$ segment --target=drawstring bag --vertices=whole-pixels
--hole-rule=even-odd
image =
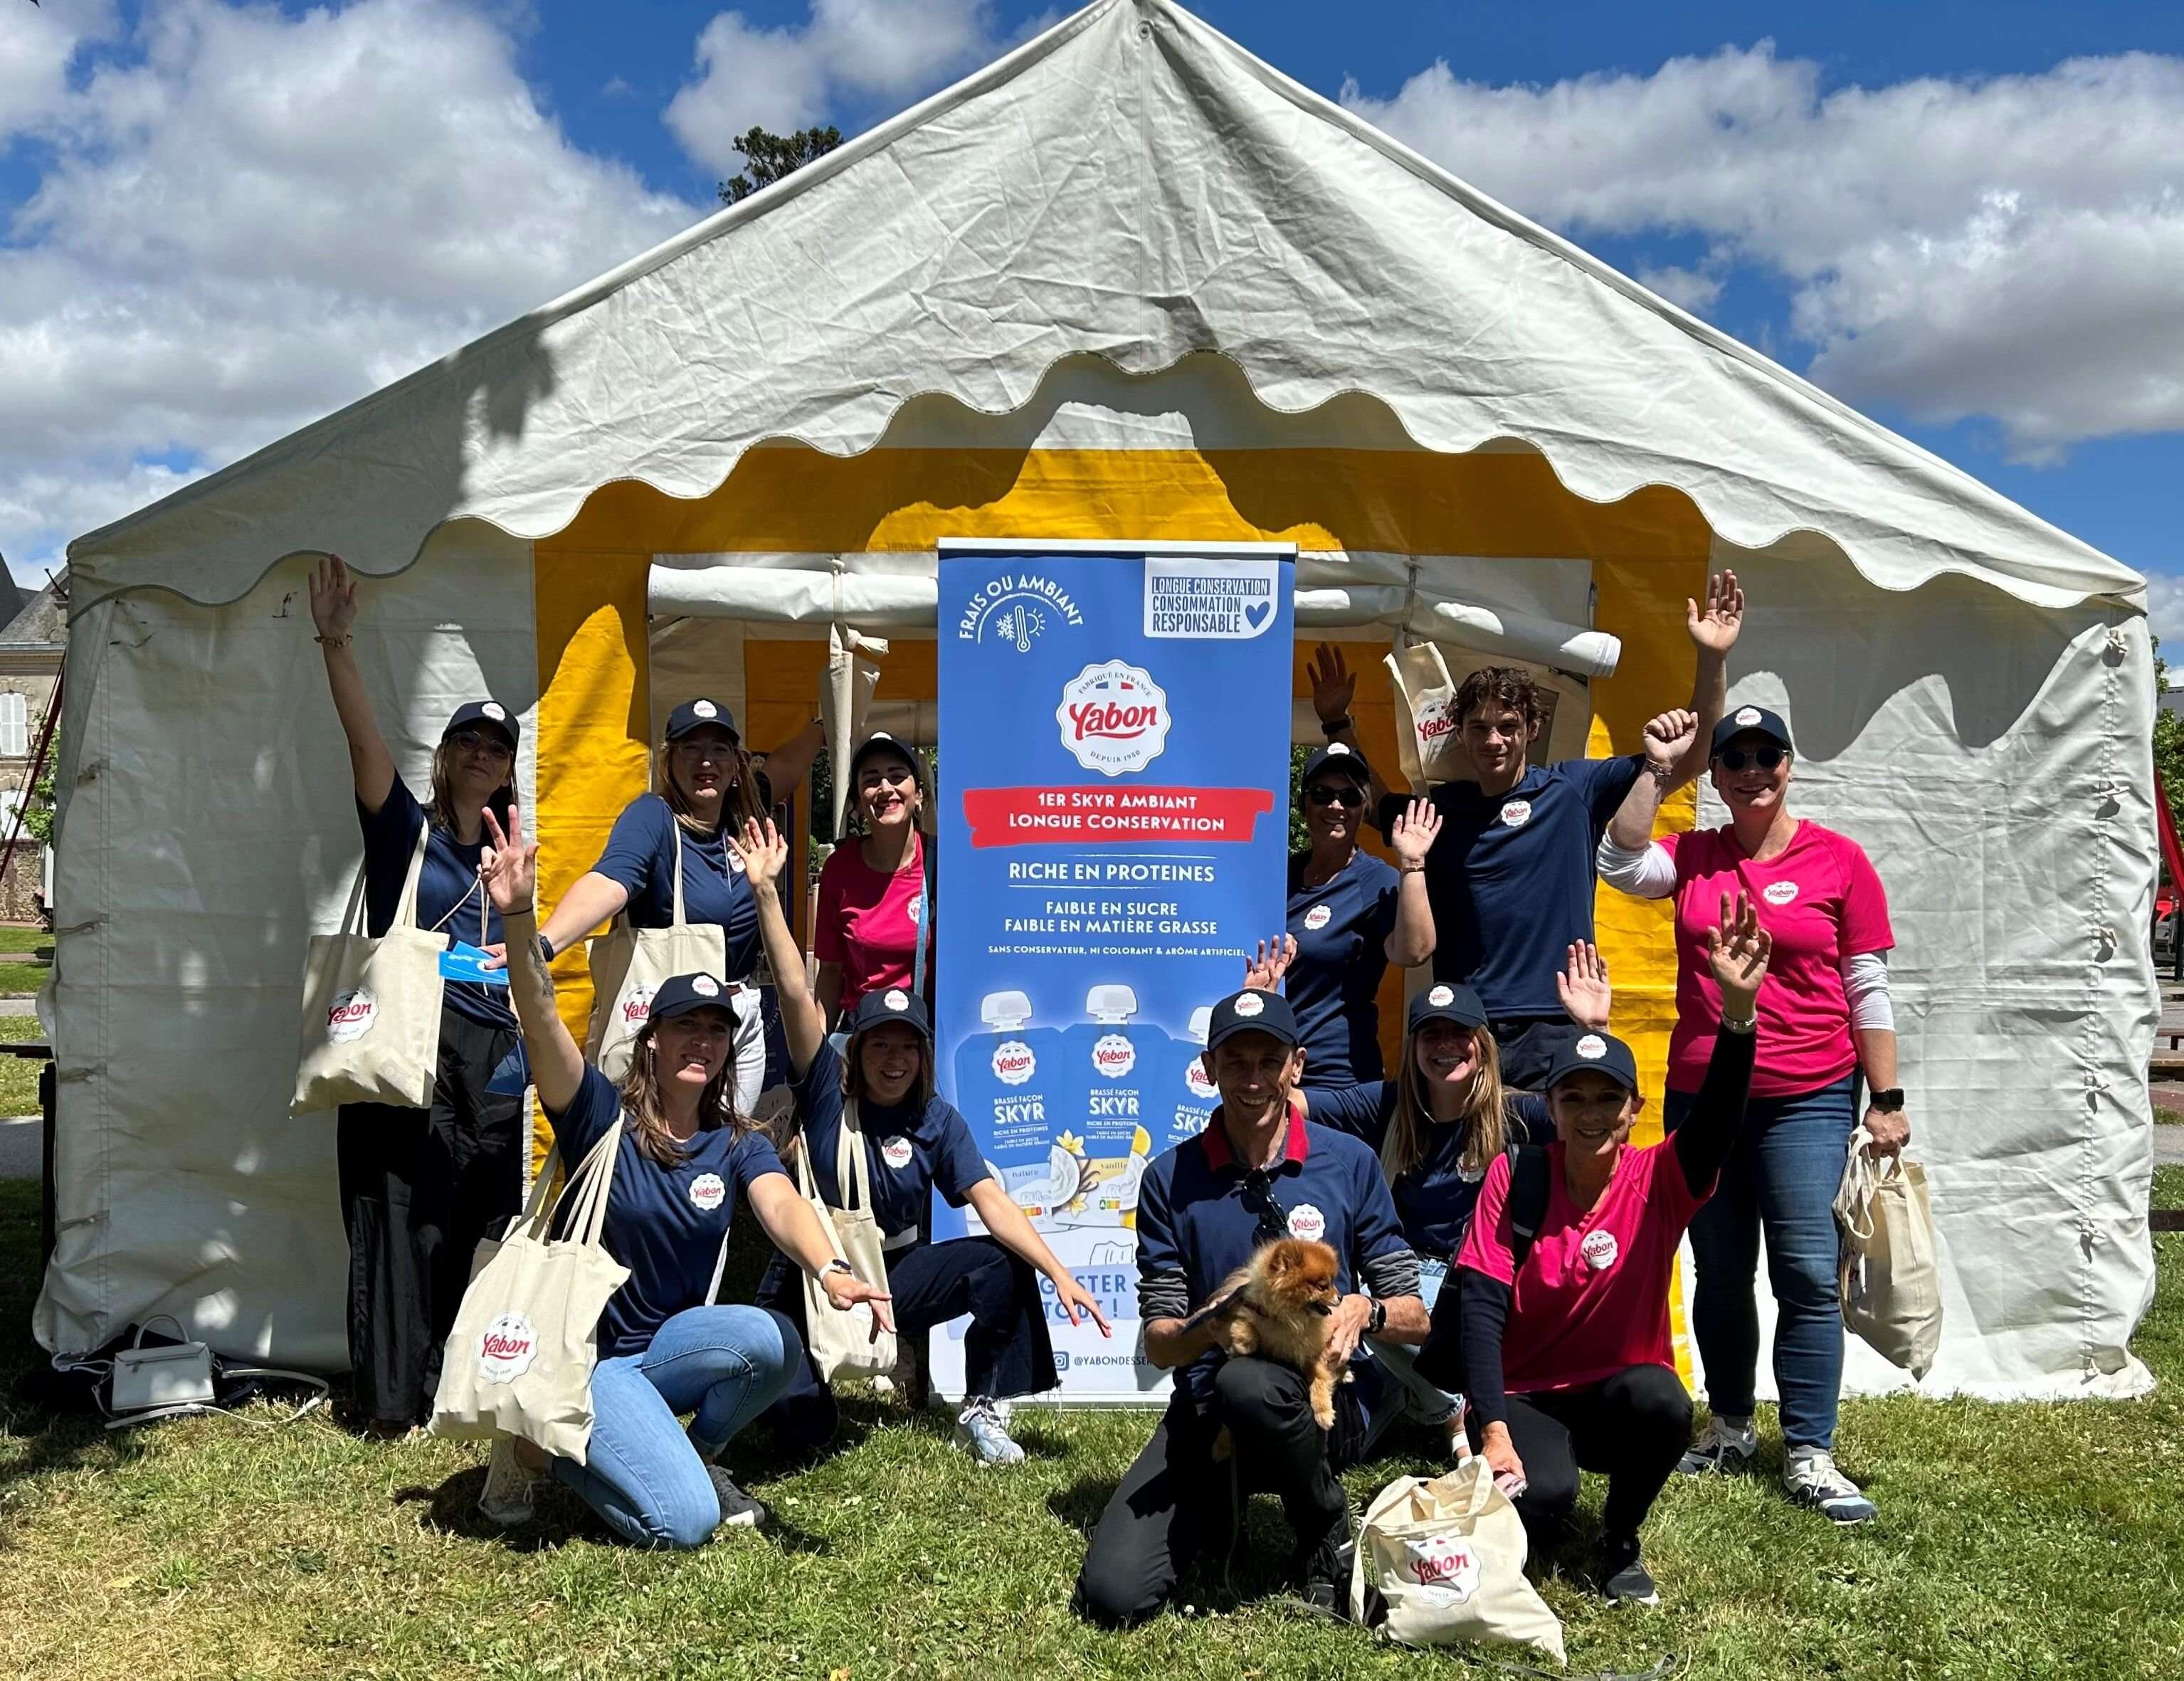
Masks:
[[[838,1207],[830,1207],[816,1190],[807,1140],[796,1152],[798,1190],[814,1210],[835,1256],[848,1263],[858,1278],[883,1290],[888,1287],[883,1234],[872,1207],[869,1164],[855,1099],[845,1103],[837,1143]],[[824,1382],[840,1377],[870,1377],[892,1373],[898,1358],[895,1334],[882,1330],[875,1336],[872,1305],[860,1301],[847,1313],[835,1311],[818,1278],[805,1277],[805,1344]]]
[[[1841,1238],[1839,1284],[1844,1325],[1886,1359],[1921,1379],[1931,1369],[1941,1339],[1942,1312],[1935,1238],[1924,1166],[1901,1156],[1877,1157],[1866,1148],[1863,1128],[1852,1129],[1848,1161],[1834,1205]]]
[[[503,1433],[522,1438],[552,1455],[585,1463],[593,1419],[590,1381],[597,1359],[597,1324],[608,1301],[630,1275],[600,1241],[624,1127],[619,1110],[606,1132],[580,1163],[549,1208],[549,1198],[560,1155],[558,1144],[541,1169],[523,1214],[502,1239],[482,1242],[445,1350],[430,1430],[437,1436],[471,1439]],[[560,1238],[549,1237],[566,1211]]]
[[[1435,1479],[1399,1477],[1373,1496],[1358,1534],[1351,1588],[1351,1619],[1399,1642],[1418,1646],[1490,1642],[1530,1645],[1565,1662],[1563,1627],[1523,1573],[1528,1544],[1521,1518],[1511,1500],[1496,1486],[1487,1459],[1479,1455]]]
[[[1384,657],[1396,695],[1408,721],[1408,727],[1397,726],[1398,759],[1414,793],[1424,793],[1431,785],[1474,777],[1474,773],[1457,725],[1457,690],[1439,648],[1430,643],[1412,643]]]
[[[690,924],[686,916],[682,870],[682,835],[680,821],[673,821],[672,925],[661,928],[632,928],[627,909],[615,917],[607,935],[591,943],[588,954],[594,999],[587,1043],[588,1058],[610,1082],[619,1085],[629,1068],[635,1038],[649,1020],[651,999],[659,985],[672,977],[700,972],[725,977],[725,933],[716,924]],[[755,997],[730,1005],[737,1021],[737,1113],[748,1116],[759,1094],[755,1079],[747,1099],[743,1094],[744,1043],[755,1035],[760,1038],[762,1074],[762,1028]]]
[[[303,995],[298,1067],[290,1108],[294,1116],[360,1102],[419,1109],[430,1105],[437,1076],[444,982],[439,967],[445,937],[417,926],[419,888],[430,826],[421,822],[414,854],[389,927],[376,939],[365,933],[365,871],[360,866],[339,933],[313,936],[309,943]]]

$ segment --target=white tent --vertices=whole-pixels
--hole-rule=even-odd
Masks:
[[[163,1311],[228,1349],[337,1367],[343,1357],[332,1118],[285,1116],[304,939],[336,918],[358,850],[345,769],[300,597],[309,556],[333,550],[373,577],[359,649],[412,776],[454,702],[488,691],[526,710],[524,764],[554,880],[572,878],[638,783],[651,717],[700,681],[746,702],[755,743],[801,720],[830,626],[896,637],[883,704],[929,700],[934,543],[941,536],[1296,540],[1302,626],[1383,646],[1399,628],[1568,672],[1593,751],[1615,749],[1689,684],[1680,606],[1709,565],[1735,564],[1755,610],[1733,664],[1734,697],[1779,706],[1799,735],[1802,808],[1862,840],[1892,890],[1905,1072],[1947,1261],[1949,1331],[1932,1384],[1993,1394],[2132,1393],[2150,1381],[2125,1347],[2153,1288],[2149,1242],[2153,685],[2142,579],[1290,82],[1166,0],[1100,0],[986,70],[536,314],[76,544],[58,870],[59,1241],[36,1314],[42,1341],[77,1350]],[[1618,1025],[1658,1059],[1672,973],[1658,911],[1607,898],[1601,916],[1623,985]]]

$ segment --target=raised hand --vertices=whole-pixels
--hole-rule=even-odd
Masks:
[[[1745,604],[1743,593],[1733,571],[1726,571],[1708,577],[1705,609],[1687,598],[1687,631],[1698,649],[1724,656],[1738,640]]]
[[[483,821],[487,832],[487,843],[481,852],[477,871],[495,908],[504,916],[519,913],[535,913],[538,845],[526,843],[520,808],[511,802],[505,832],[491,807],[483,809]]]
[[[1414,797],[1396,820],[1387,841],[1402,866],[1412,869],[1422,866],[1440,832],[1442,819],[1430,799]]]
[[[1574,1022],[1584,1027],[1605,1033],[1610,1020],[1613,995],[1607,962],[1592,943],[1580,940],[1568,946],[1566,969],[1555,977],[1560,1004]]]
[[[357,585],[341,558],[329,554],[316,562],[310,582],[309,603],[312,618],[318,634],[327,638],[348,635],[357,612]]]
[[[1641,737],[1645,760],[1649,768],[1666,769],[1675,765],[1694,742],[1697,729],[1697,715],[1687,710],[1674,710],[1658,715],[1646,722]]]
[[[1307,669],[1312,688],[1312,704],[1316,713],[1324,725],[1348,716],[1354,698],[1357,677],[1348,669],[1341,651],[1333,643],[1322,643],[1317,646]]]
[[[723,830],[726,840],[742,863],[749,882],[755,893],[775,887],[785,870],[788,852],[788,843],[778,834],[772,820],[746,820],[740,838],[733,829]]]
[[[1244,989],[1277,992],[1298,949],[1295,935],[1284,934],[1270,942],[1263,939],[1257,943],[1255,954],[1246,959]]]
[[[1722,995],[1724,1020],[1752,1021],[1756,999],[1767,972],[1772,946],[1771,934],[1760,926],[1755,905],[1747,895],[1723,893],[1719,900],[1720,925],[1707,931],[1708,961]]]

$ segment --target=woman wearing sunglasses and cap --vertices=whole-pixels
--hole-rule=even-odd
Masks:
[[[916,994],[931,1007],[934,929],[933,838],[922,832],[922,817],[926,792],[923,771],[915,753],[887,734],[876,732],[855,750],[845,781],[859,830],[835,848],[820,873],[812,947],[818,963],[815,994],[831,1026],[848,1016],[867,993],[894,988]]]
[[[430,1108],[415,1110],[364,1103],[342,1105],[337,1116],[338,1189],[350,1251],[347,1329],[355,1404],[371,1434],[398,1434],[430,1420],[444,1340],[452,1328],[476,1246],[491,1225],[519,1211],[522,1190],[521,1094],[488,1092],[492,1075],[516,1045],[515,1021],[504,988],[451,979],[443,990],[437,1072]],[[394,915],[421,831],[426,843],[416,903],[420,927],[444,930],[448,941],[499,950],[503,932],[477,877],[486,808],[504,811],[515,800],[516,715],[493,699],[470,701],[455,710],[432,756],[427,801],[421,803],[404,782],[382,734],[353,648],[359,587],[339,557],[326,556],[314,568],[309,604],[333,700],[348,743],[364,845],[367,932],[383,936]]]
[[[1689,1439],[1691,1405],[1675,1368],[1669,1333],[1669,1294],[1681,1235],[1710,1194],[1742,1127],[1755,1044],[1755,1003],[1767,975],[1770,941],[1748,901],[1723,899],[1704,938],[1719,1005],[1708,1068],[1682,1127],[1666,1141],[1639,1149],[1628,1142],[1642,1104],[1630,1048],[1601,1033],[1566,1039],[1550,1061],[1545,1083],[1557,1140],[1549,1149],[1502,1156],[1490,1166],[1457,1263],[1461,1335],[1452,1346],[1437,1336],[1418,1355],[1419,1370],[1438,1382],[1462,1372],[1473,1442],[1516,1503],[1537,1552],[1561,1540],[1576,1503],[1580,1468],[1607,1473],[1600,1589],[1610,1601],[1658,1602],[1658,1590],[1642,1561],[1638,1531]]]
[[[1425,860],[1440,829],[1440,817],[1429,801],[1417,799],[1392,824],[1388,843],[1399,861],[1395,868],[1362,849],[1357,842],[1372,774],[1361,754],[1337,741],[1311,755],[1301,780],[1309,846],[1290,858],[1286,928],[1294,945],[1284,990],[1304,1035],[1306,1088],[1342,1088],[1382,1078],[1377,993],[1389,963],[1404,968],[1424,962],[1435,949],[1435,924],[1424,881]]]
[[[899,986],[865,994],[846,1018],[847,1044],[838,1055],[816,1001],[800,982],[804,964],[774,887],[787,863],[788,848],[770,824],[750,824],[733,842],[758,893],[763,939],[779,984],[782,1021],[792,1066],[800,1148],[810,1151],[813,1181],[829,1206],[837,1206],[844,1114],[861,1137],[895,1318],[905,1335],[918,1336],[967,1313],[972,1321],[963,1339],[967,1394],[956,1438],[982,1465],[1017,1464],[1025,1454],[1009,1435],[1000,1402],[1056,1388],[1057,1378],[1040,1281],[1046,1278],[1056,1305],[1074,1327],[1088,1314],[1106,1336],[1112,1333],[1097,1303],[1052,1253],[1022,1211],[989,1172],[961,1114],[934,1092],[932,1033],[923,999]],[[771,1415],[777,1442],[791,1451],[816,1450],[832,1439],[838,1415],[832,1394],[813,1362],[803,1357]],[[935,1190],[955,1208],[970,1207],[989,1233],[931,1244],[923,1234]],[[801,1324],[802,1292],[787,1261],[777,1260],[760,1283],[758,1300]]]
[[[729,1076],[735,1010],[727,984],[712,974],[679,975],[660,982],[619,1087],[587,1062],[559,1015],[536,923],[536,845],[526,843],[519,813],[511,809],[505,827],[493,817],[480,873],[510,932],[510,984],[539,1098],[566,1162],[579,1161],[616,1124],[626,1129],[609,1186],[601,1241],[628,1275],[600,1315],[590,1393],[594,1417],[584,1463],[554,1457],[509,1437],[497,1440],[481,1506],[488,1519],[506,1526],[529,1517],[532,1482],[546,1471],[580,1495],[619,1536],[639,1545],[694,1549],[721,1527],[757,1525],[766,1513],[716,1462],[722,1448],[780,1394],[803,1356],[799,1333],[779,1315],[754,1305],[713,1303],[727,1239],[739,1204],[747,1205],[772,1242],[820,1284],[836,1312],[870,1303],[877,1324],[888,1328],[887,1295],[835,1259],[824,1229],[788,1177],[768,1137],[733,1106]]]
[[[1664,1125],[1674,1130],[1689,1112],[1708,1063],[1718,1007],[1704,944],[1708,911],[1725,892],[1750,895],[1774,939],[1774,977],[1763,999],[1761,1052],[1752,1076],[1751,1117],[1715,1196],[1691,1227],[1696,1281],[1691,1321],[1704,1366],[1711,1418],[1680,1468],[1690,1473],[1749,1468],[1758,1450],[1752,1420],[1759,1336],[1753,1286],[1762,1235],[1778,1314],[1772,1356],[1786,1450],[1783,1484],[1791,1498],[1844,1526],[1873,1518],[1875,1506],[1835,1464],[1832,1451],[1844,1352],[1833,1203],[1857,1117],[1856,1088],[1861,1077],[1869,1088],[1864,1118],[1868,1149],[1893,1155],[1908,1141],[1886,960],[1893,942],[1885,890],[1864,851],[1851,838],[1791,814],[1788,795],[1795,760],[1787,723],[1767,708],[1741,706],[1724,717],[1710,738],[1710,776],[1730,820],[1720,828],[1648,839],[1659,794],[1643,782],[1613,821],[1598,854],[1602,878],[1628,893],[1675,900],[1679,1018],[1670,1044]],[[1696,721],[1681,713],[1649,725],[1687,743]]]
[[[725,837],[768,812],[777,794],[802,781],[823,735],[816,722],[772,754],[761,771],[744,748],[733,715],[725,704],[702,696],[678,704],[669,715],[653,760],[653,791],[638,796],[618,816],[599,861],[562,896],[541,931],[551,957],[626,910],[632,928],[672,927],[678,861],[685,917],[691,923],[716,925],[723,931],[726,980],[741,985],[749,982],[760,953],[756,902]],[[756,1105],[765,1074],[766,1047],[760,1010],[738,1010],[734,1079],[737,1110],[749,1114]]]

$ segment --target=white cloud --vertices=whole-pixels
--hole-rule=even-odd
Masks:
[[[2184,576],[2150,572],[2147,576],[2150,630],[2170,649],[2170,688],[2184,687],[2184,669],[2179,669],[2177,651],[2184,641]]]
[[[0,548],[25,572],[56,562],[62,542],[399,376],[623,259],[695,218],[699,209],[649,191],[631,170],[574,148],[515,70],[515,43],[491,15],[462,0],[370,0],[296,18],[215,0],[151,0],[133,32],[92,66],[67,57],[45,77],[43,102],[21,127],[53,148],[52,160],[0,248]],[[25,6],[0,8],[17,39]]]
[[[733,142],[755,125],[781,133],[821,123],[846,98],[905,103],[981,64],[1011,44],[996,31],[989,0],[812,0],[809,19],[800,28],[758,28],[734,10],[716,14],[698,38],[696,79],[680,90],[666,113],[666,121],[691,158],[724,175],[740,172],[745,162]]]
[[[1635,276],[1640,283],[1693,314],[1704,314],[1718,301],[1724,284],[1719,276],[1676,266],[1641,267]]]
[[[1712,247],[1698,277],[1710,281],[1736,263],[1772,270],[1791,286],[1793,331],[1813,349],[1814,376],[1852,401],[1891,400],[1925,420],[1994,416],[2015,456],[2042,460],[2083,437],[2184,428],[2184,60],[2142,54],[2067,61],[2040,75],[1957,81],[1932,78],[1824,92],[1817,64],[1777,58],[1767,45],[1669,61],[1651,75],[1590,75],[1538,87],[1462,83],[1437,64],[1383,102],[1346,89],[1350,107],[1522,211],[1574,233],[1700,235]]]

